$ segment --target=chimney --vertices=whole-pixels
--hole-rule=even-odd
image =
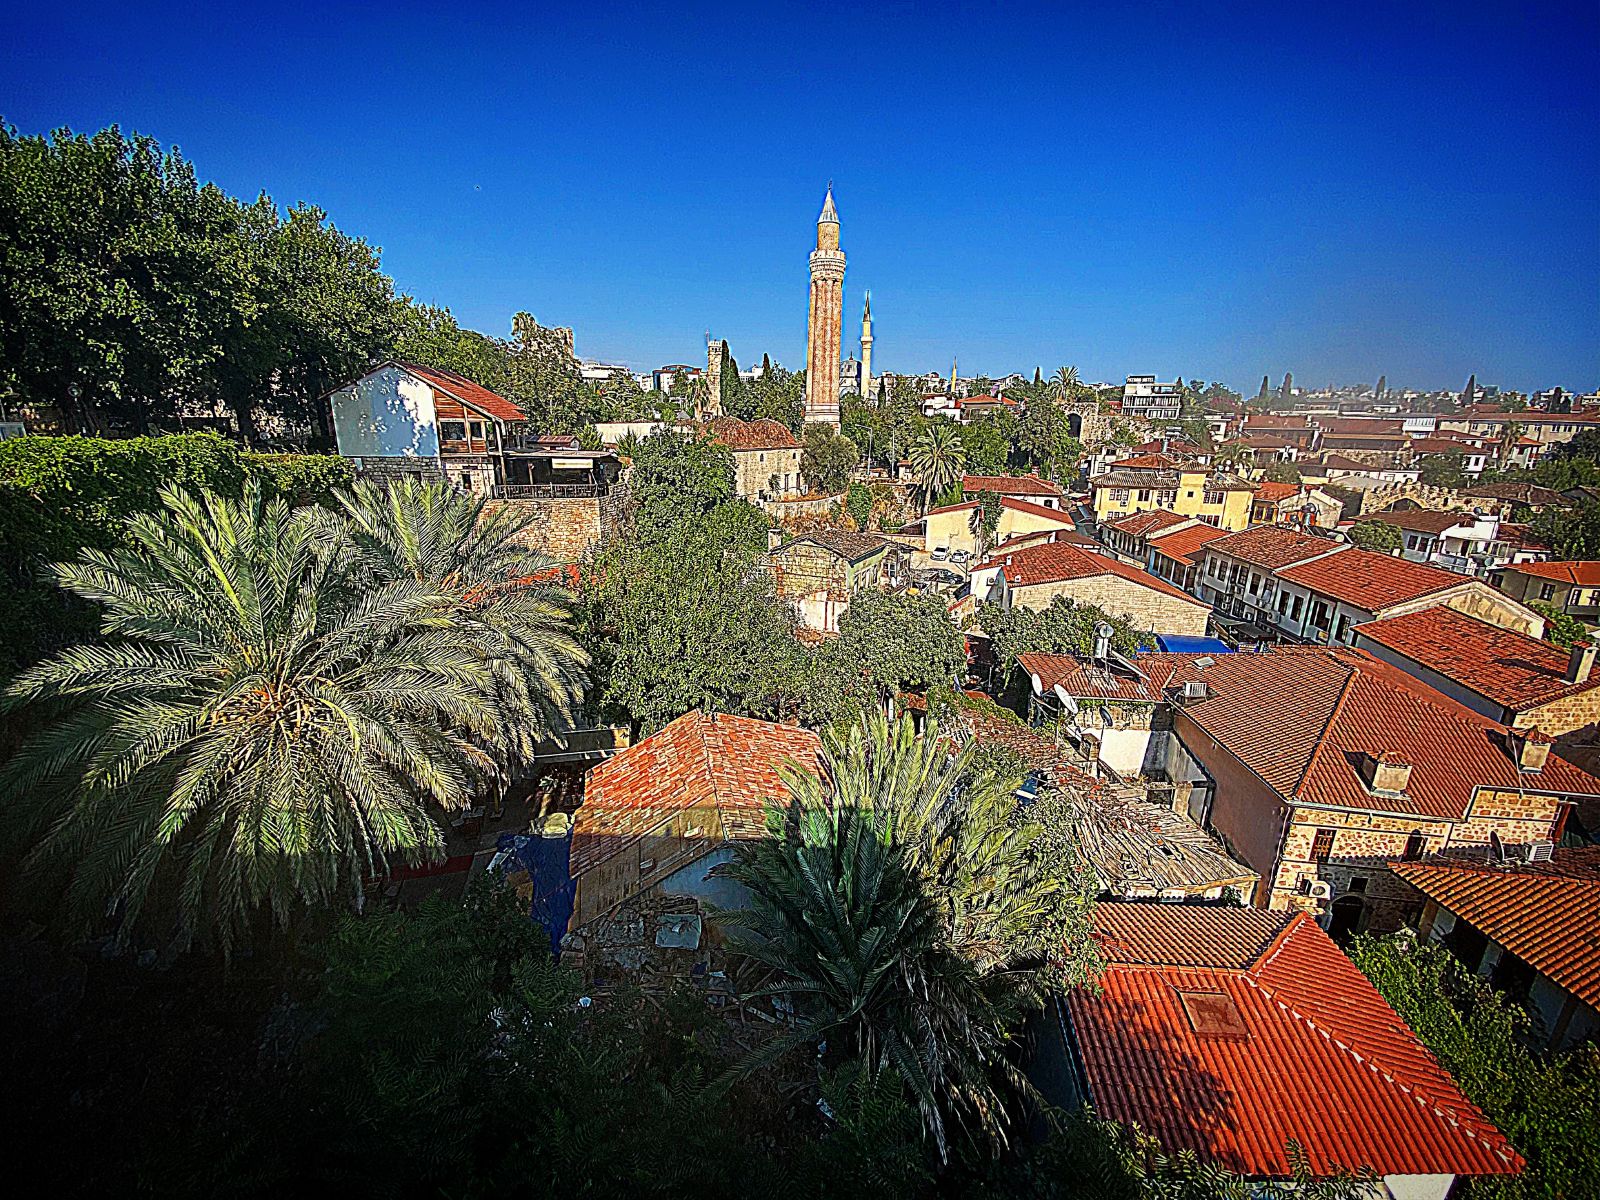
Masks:
[[[1409,761],[1396,750],[1386,750],[1377,752],[1369,752],[1363,757],[1362,774],[1367,787],[1375,793],[1399,795],[1404,793],[1408,785],[1412,767]]]
[[[1547,761],[1550,753],[1551,738],[1536,727],[1524,730],[1509,731],[1508,740],[1519,771],[1531,774],[1539,773]]]
[[[1565,675],[1567,681],[1576,683],[1588,680],[1594,665],[1597,650],[1593,643],[1586,641],[1578,641],[1572,645]]]

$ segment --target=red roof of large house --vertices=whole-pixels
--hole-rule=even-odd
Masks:
[[[1309,417],[1302,415],[1284,414],[1255,413],[1248,415],[1244,423],[1244,429],[1307,430],[1311,428]]]
[[[1521,772],[1513,758],[1505,728],[1364,651],[1324,647],[1285,647],[1268,653],[1218,655],[1201,676],[1209,686],[1209,698],[1186,703],[1181,713],[1288,801],[1329,807],[1453,819],[1464,817],[1479,786],[1600,797],[1600,780],[1552,753],[1540,773]],[[1412,765],[1405,793],[1376,795],[1367,788],[1359,770],[1365,754],[1394,751]],[[1140,655],[1140,667],[1167,655]]]
[[[1352,547],[1329,558],[1316,559],[1276,570],[1277,578],[1376,614],[1388,607],[1469,583],[1471,578],[1440,568],[1412,562],[1405,559]]]
[[[1049,693],[1059,686],[1067,695],[1077,698],[1106,699],[1147,702],[1160,702],[1164,697],[1164,688],[1170,686],[1177,665],[1166,660],[1147,665],[1142,658],[1136,661],[1142,674],[1136,675],[1119,666],[1103,666],[1072,655],[1029,652],[1018,656],[1019,666],[1039,680],[1041,693]]]
[[[1000,556],[995,556],[976,566],[972,570],[998,566],[1008,585],[1015,587],[1024,587],[1098,576],[1112,575],[1201,607],[1210,606],[1148,572],[1107,555],[1086,552],[1073,545],[1060,541],[1029,546]]]
[[[1588,587],[1600,587],[1600,561],[1570,561],[1562,562],[1520,563],[1506,566],[1505,570],[1519,572],[1526,575],[1556,582]]]
[[[966,475],[961,479],[964,493],[988,491],[1005,496],[1044,496],[1060,498],[1063,494],[1059,485],[1031,474],[1022,476],[996,476]]]
[[[438,390],[496,419],[508,422],[527,421],[527,416],[518,406],[477,383],[453,372],[406,362],[396,362],[399,367]]]
[[[1562,697],[1600,687],[1600,679],[1571,682],[1566,676],[1570,654],[1549,643],[1478,619],[1444,606],[1435,607],[1358,625],[1357,634],[1515,712],[1528,709]]]
[[[1210,544],[1209,549],[1248,564],[1274,570],[1331,553],[1348,553],[1348,547],[1328,539],[1295,532],[1276,525],[1262,525],[1228,535]]]
[[[761,418],[747,422],[735,417],[725,416],[714,418],[707,424],[714,438],[735,451],[799,449],[801,444],[786,425],[769,418]]]
[[[1403,421],[1395,418],[1335,417],[1318,417],[1315,422],[1324,432],[1339,435],[1372,435],[1376,436],[1399,435],[1403,433]]]
[[[1095,935],[1107,964],[1097,989],[1081,988],[1067,994],[1066,1007],[1096,1113],[1144,1128],[1170,1151],[1189,1150],[1246,1177],[1289,1177],[1288,1142],[1299,1142],[1315,1175],[1366,1167],[1381,1175],[1515,1174],[1524,1164],[1505,1138],[1469,1100],[1350,960],[1307,915],[1240,909],[1107,902],[1096,907]]]
[[[1203,452],[1200,447],[1188,440],[1170,439],[1153,439],[1132,447],[1132,453],[1136,455],[1159,453],[1166,453],[1192,456]]]
[[[1152,531],[1182,524],[1195,518],[1187,518],[1166,510],[1157,509],[1123,516],[1106,523],[1107,527],[1134,537],[1148,536]]]
[[[975,509],[979,507],[979,502],[975,501],[964,501],[931,508],[927,510],[927,515],[930,515]]]
[[[1600,1009],[1600,846],[1557,848],[1551,862],[1510,867],[1446,859],[1392,864],[1395,873],[1451,912],[1593,1008]]]
[[[1256,487],[1256,499],[1276,503],[1300,494],[1303,485],[1295,483],[1275,481],[1262,481]]]
[[[1003,496],[1000,501],[1001,510],[1008,510],[1037,516],[1060,522],[1069,527],[1073,525],[1072,519],[1065,511],[1030,502],[1013,496]]]
[[[1203,523],[1186,528],[1152,535],[1148,543],[1154,552],[1186,565],[1192,565],[1195,555],[1207,545],[1229,535],[1219,529]]]
[[[570,861],[574,877],[603,863],[676,814],[691,809],[717,811],[727,838],[754,838],[764,834],[766,805],[788,795],[778,769],[787,761],[820,772],[818,735],[800,728],[737,716],[710,714],[695,710],[673,721],[658,732],[591,769],[586,776],[583,801],[576,813]]]

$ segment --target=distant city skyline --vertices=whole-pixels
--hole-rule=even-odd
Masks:
[[[464,5],[443,14],[420,5],[354,12],[288,3],[265,20],[250,12],[32,6],[16,15],[0,55],[0,115],[26,133],[117,124],[180,146],[201,176],[237,195],[320,205],[340,228],[383,248],[383,266],[403,292],[451,308],[463,325],[504,337],[517,310],[575,329],[579,354],[641,369],[701,357],[708,328],[745,366],[766,353],[794,368],[805,363],[808,269],[818,203],[831,177],[845,231],[844,352],[855,348],[864,291],[873,293],[876,372],[1003,373],[1076,364],[1084,378],[1116,382],[1132,372],[1218,379],[1247,396],[1289,370],[1308,387],[1388,376],[1391,387],[1459,391],[1469,374],[1512,391],[1600,386],[1600,27],[1594,4],[1356,12],[1278,7],[1100,12],[905,9],[723,13],[571,6],[519,12]]]

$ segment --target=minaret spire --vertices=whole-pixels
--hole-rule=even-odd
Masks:
[[[870,400],[872,383],[872,349],[873,345],[872,318],[870,303],[870,292],[866,292],[860,342],[861,348],[861,379],[860,394],[864,400]]]
[[[839,426],[839,375],[842,326],[843,283],[846,261],[840,246],[840,225],[830,179],[822,210],[817,221],[816,247],[810,256],[810,299],[805,417],[807,421]]]

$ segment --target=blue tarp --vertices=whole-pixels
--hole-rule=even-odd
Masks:
[[[1178,653],[1223,654],[1234,652],[1227,644],[1217,638],[1202,636],[1157,634],[1156,639],[1159,647],[1163,652]]]
[[[559,954],[561,938],[566,934],[574,906],[575,884],[569,873],[569,856],[571,836],[570,830],[564,837],[554,837],[502,834],[496,848],[513,856],[527,872],[534,887],[529,917],[544,928],[550,936],[552,954]]]

